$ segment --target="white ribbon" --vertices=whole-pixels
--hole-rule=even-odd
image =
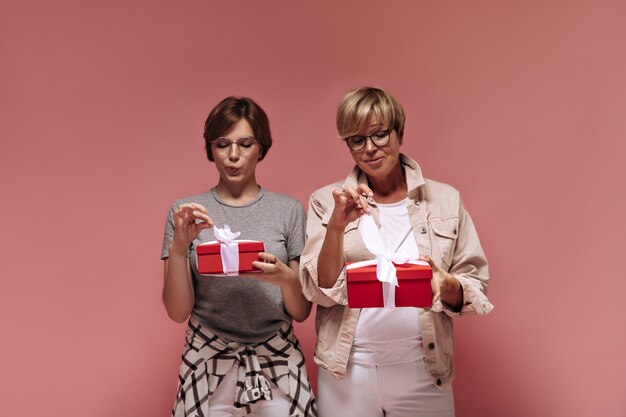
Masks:
[[[239,247],[236,238],[240,236],[241,232],[232,232],[229,226],[225,224],[223,229],[213,226],[214,239],[220,243],[220,252],[224,274],[229,275],[237,275],[239,266]]]
[[[378,228],[370,214],[364,214],[360,219],[358,229],[362,239],[367,249],[376,256],[375,260],[358,262],[350,264],[346,269],[352,269],[376,264],[376,275],[378,280],[382,282],[384,307],[395,307],[395,287],[399,286],[397,278],[396,269],[393,263],[402,264],[406,263],[419,264],[428,264],[425,262],[412,259],[403,251],[393,252],[386,247],[380,233]]]

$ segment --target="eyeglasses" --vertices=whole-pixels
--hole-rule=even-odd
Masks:
[[[393,128],[389,129],[375,132],[370,135],[366,136],[360,135],[356,135],[345,138],[347,144],[351,150],[356,151],[363,149],[366,145],[368,139],[377,147],[382,147],[388,144],[390,138],[390,134],[393,130]]]
[[[254,137],[245,137],[234,140],[229,139],[224,137],[219,137],[210,142],[212,149],[216,152],[222,154],[228,154],[231,149],[233,144],[237,145],[238,151],[245,155],[249,154],[253,151],[254,147],[258,142]]]

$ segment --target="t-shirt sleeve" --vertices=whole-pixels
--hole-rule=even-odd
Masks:
[[[286,243],[287,245],[288,260],[292,260],[300,257],[304,247],[305,239],[306,217],[304,209],[301,203],[298,200],[292,207],[289,218]]]
[[[166,217],[164,233],[163,243],[161,255],[161,259],[168,258],[169,254],[169,247],[174,235],[174,229],[173,214],[178,208],[178,204],[174,203],[170,209]]]

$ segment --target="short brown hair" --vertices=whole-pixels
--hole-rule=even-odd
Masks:
[[[224,99],[214,107],[206,119],[204,127],[204,137],[207,156],[210,161],[214,161],[211,146],[211,142],[217,138],[222,136],[232,129],[235,124],[241,120],[246,120],[250,125],[254,134],[260,145],[260,156],[259,160],[263,159],[272,145],[272,141],[268,117],[261,107],[254,101],[247,97],[235,97],[231,96]]]
[[[345,138],[356,134],[366,128],[372,114],[376,115],[382,123],[386,125],[386,128],[392,128],[395,130],[399,140],[402,141],[405,121],[405,115],[403,107],[388,93],[380,88],[372,87],[362,87],[350,91],[345,95],[338,107],[336,121],[338,131],[341,137]]]

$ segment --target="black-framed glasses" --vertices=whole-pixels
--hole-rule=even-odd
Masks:
[[[229,153],[231,149],[233,144],[237,145],[239,151],[243,154],[248,154],[252,152],[255,146],[258,142],[257,138],[251,137],[245,137],[234,140],[229,139],[224,137],[219,137],[210,142],[212,149],[216,152],[223,154]]]
[[[388,144],[390,139],[390,135],[394,128],[389,128],[391,129],[377,131],[368,136],[358,135],[350,136],[344,139],[351,150],[356,151],[363,149],[366,145],[368,139],[377,147],[382,147]]]

